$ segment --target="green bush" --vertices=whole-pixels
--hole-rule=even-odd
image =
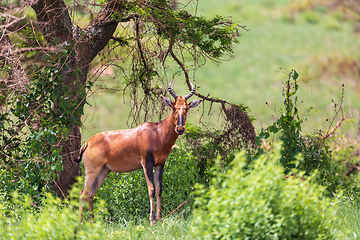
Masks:
[[[317,11],[313,10],[308,10],[304,12],[303,11],[302,15],[305,21],[310,24],[316,24],[320,22],[321,20],[321,16]]]
[[[78,209],[79,203],[78,199],[71,200],[65,202],[49,193],[42,200],[42,204],[36,203],[36,206],[32,199],[27,195],[21,195],[16,192],[12,194],[12,204],[11,208],[0,202],[0,239],[74,239],[103,239],[106,237],[103,225],[102,225],[101,221],[95,219],[94,223],[86,222],[79,224],[79,214]],[[76,193],[80,189],[76,188]]]
[[[358,151],[358,142],[356,141],[350,142],[340,146],[338,141],[334,141],[333,145],[334,144],[338,144],[334,148],[331,153],[331,170],[326,172],[319,180],[320,184],[326,186],[328,191],[332,194],[337,192],[341,192],[343,197],[348,203],[352,204],[356,207],[358,207],[360,202],[360,198],[359,194],[360,190],[360,179],[357,171],[350,173],[350,169],[357,167],[358,157],[357,153]],[[338,133],[336,137],[339,138],[340,133]]]
[[[302,126],[306,120],[306,114],[302,118],[297,107],[299,83],[298,79],[299,75],[294,69],[289,74],[283,90],[284,101],[283,101],[285,109],[279,112],[280,118],[267,128],[262,130],[257,138],[257,144],[259,147],[255,156],[259,154],[263,154],[265,148],[261,147],[261,143],[260,139],[272,139],[269,146],[272,146],[274,141],[277,137],[283,142],[280,161],[281,164],[284,168],[284,173],[287,174],[294,168],[304,171],[305,175],[310,175],[317,171],[316,182],[326,187],[329,196],[334,197],[340,190],[345,198],[350,202],[358,204],[360,200],[359,193],[359,185],[357,179],[349,178],[345,173],[349,171],[348,165],[356,165],[357,161],[356,146],[359,145],[355,142],[339,147],[337,140],[335,140],[336,148],[332,147],[332,138],[328,138],[324,132],[320,130],[314,133],[305,135],[302,130]],[[334,121],[338,114],[343,111],[344,90],[343,90],[338,109],[334,117]],[[302,158],[296,162],[296,156],[302,153]],[[336,130],[338,135],[340,130]],[[341,134],[336,137],[340,138]],[[344,139],[348,138],[344,135]],[[312,109],[311,107],[307,112]]]
[[[113,173],[109,175],[100,188],[94,198],[95,204],[94,209],[95,213],[100,210],[104,218],[110,221],[126,220],[125,221],[137,220],[148,217],[150,209],[148,192],[143,170],[139,170],[123,174]],[[191,194],[193,190],[194,183],[197,178],[196,164],[195,159],[192,155],[180,149],[174,149],[168,158],[165,164],[163,179],[162,210],[162,215],[165,216],[186,201],[186,203],[180,208],[180,212],[188,214],[191,212]],[[101,209],[98,208],[96,203],[99,199],[106,200],[105,208]]]
[[[261,138],[265,139],[270,137],[270,133],[278,135],[283,144],[282,146],[280,162],[284,169],[285,175],[295,167],[303,171],[308,175],[318,170],[325,176],[330,169],[330,153],[329,148],[320,132],[314,134],[304,135],[302,132],[302,126],[307,116],[301,117],[297,105],[298,99],[296,95],[299,88],[298,80],[299,74],[293,69],[288,75],[288,79],[285,83],[282,95],[284,96],[283,102],[285,109],[281,111],[279,119],[267,128],[261,131],[257,140],[258,146],[261,146],[260,140]],[[303,155],[303,160],[295,165],[296,156],[300,153]],[[260,154],[263,152],[262,148],[258,148]]]
[[[333,230],[335,219],[335,214],[333,203],[327,198],[323,194],[325,188],[314,183],[310,177],[304,181],[297,177],[285,179],[284,170],[279,164],[281,156],[281,146],[277,145],[275,150],[266,155],[261,155],[251,163],[251,171],[247,166],[247,159],[244,153],[237,154],[232,164],[232,168],[225,173],[219,173],[208,190],[200,186],[198,188],[199,197],[197,197],[195,203],[197,207],[194,211],[194,222],[193,233],[203,239],[325,239],[333,239]]]

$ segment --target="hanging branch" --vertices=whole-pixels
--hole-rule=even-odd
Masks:
[[[213,103],[220,103],[222,111],[225,113],[227,123],[222,130],[220,134],[212,133],[207,133],[211,140],[215,145],[220,147],[219,153],[223,156],[227,156],[229,152],[236,148],[240,148],[244,143],[252,147],[255,147],[255,136],[256,138],[255,130],[252,124],[250,119],[245,112],[241,109],[242,107],[235,104],[229,102],[225,100],[213,98],[205,96],[195,91],[195,95],[206,101],[211,102],[210,110]],[[173,44],[171,42],[169,49],[169,53],[176,63],[180,66],[184,73],[185,79],[190,90],[191,88],[188,71],[184,64],[180,60],[174,53],[172,48]],[[227,104],[231,106],[226,107]]]
[[[225,100],[205,96],[198,92],[195,92],[195,95],[202,99],[211,103],[220,103],[221,105],[221,107],[225,114],[227,113],[226,106],[226,104],[230,105],[230,107],[235,107],[242,108],[241,106],[231,103]],[[189,89],[190,91],[191,89],[191,88],[188,71],[185,66],[180,60],[174,53],[172,49],[172,44],[170,44],[171,48],[169,48],[169,52],[172,57],[175,61],[181,68],[183,70],[186,82]]]
[[[171,48],[169,50],[170,55],[181,68],[183,70],[186,82],[189,89],[190,91],[191,89],[191,88],[188,71],[185,66],[180,60],[174,53],[172,49],[172,44],[170,44]],[[226,102],[228,101],[213,98],[207,97],[197,92],[195,92],[195,95],[203,99],[204,100],[211,102],[216,102],[221,103],[223,110],[225,110],[225,104],[227,103],[231,105],[233,104]]]
[[[141,61],[147,73],[148,71],[149,73],[149,68],[146,62],[143,49],[141,43],[140,32],[140,28],[139,24],[140,22],[139,18],[135,18],[135,36],[139,52]]]

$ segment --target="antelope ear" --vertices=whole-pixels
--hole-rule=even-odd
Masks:
[[[172,103],[170,99],[165,97],[162,98],[162,99],[166,106],[170,107],[171,109],[172,107]]]
[[[203,100],[194,100],[189,103],[189,108],[194,108],[198,106],[201,102]]]

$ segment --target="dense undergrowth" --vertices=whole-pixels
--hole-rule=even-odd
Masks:
[[[163,211],[164,220],[151,228],[148,221],[148,196],[142,170],[120,175],[116,174],[110,175],[95,197],[95,219],[93,223],[88,221],[80,223],[78,216],[78,196],[82,179],[75,185],[67,200],[63,201],[48,193],[43,195],[40,201],[36,202],[28,196],[14,192],[9,201],[2,201],[0,209],[1,238],[6,239],[67,239],[71,238],[102,239],[146,239],[150,238],[163,239],[171,238],[178,239],[189,238],[202,239],[231,239],[235,238],[260,239],[336,239],[340,236],[353,237],[359,226],[351,221],[358,216],[357,211],[359,203],[357,177],[350,178],[344,172],[349,167],[341,160],[344,152],[331,149],[333,139],[320,134],[303,134],[300,127],[307,122],[297,114],[296,101],[298,72],[290,71],[284,89],[284,109],[279,119],[267,128],[262,130],[257,138],[257,146],[253,151],[233,149],[233,154],[227,158],[212,158],[212,152],[204,151],[202,159],[208,154],[208,168],[202,168],[197,157],[185,145],[171,152],[164,174]],[[188,135],[194,134],[190,127]]]

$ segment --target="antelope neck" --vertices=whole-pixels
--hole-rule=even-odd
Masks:
[[[173,145],[178,137],[178,135],[175,131],[176,124],[175,126],[174,121],[174,115],[172,112],[168,117],[159,123],[160,125],[161,133],[164,134],[163,138],[165,141],[166,142],[171,143],[171,145]]]

